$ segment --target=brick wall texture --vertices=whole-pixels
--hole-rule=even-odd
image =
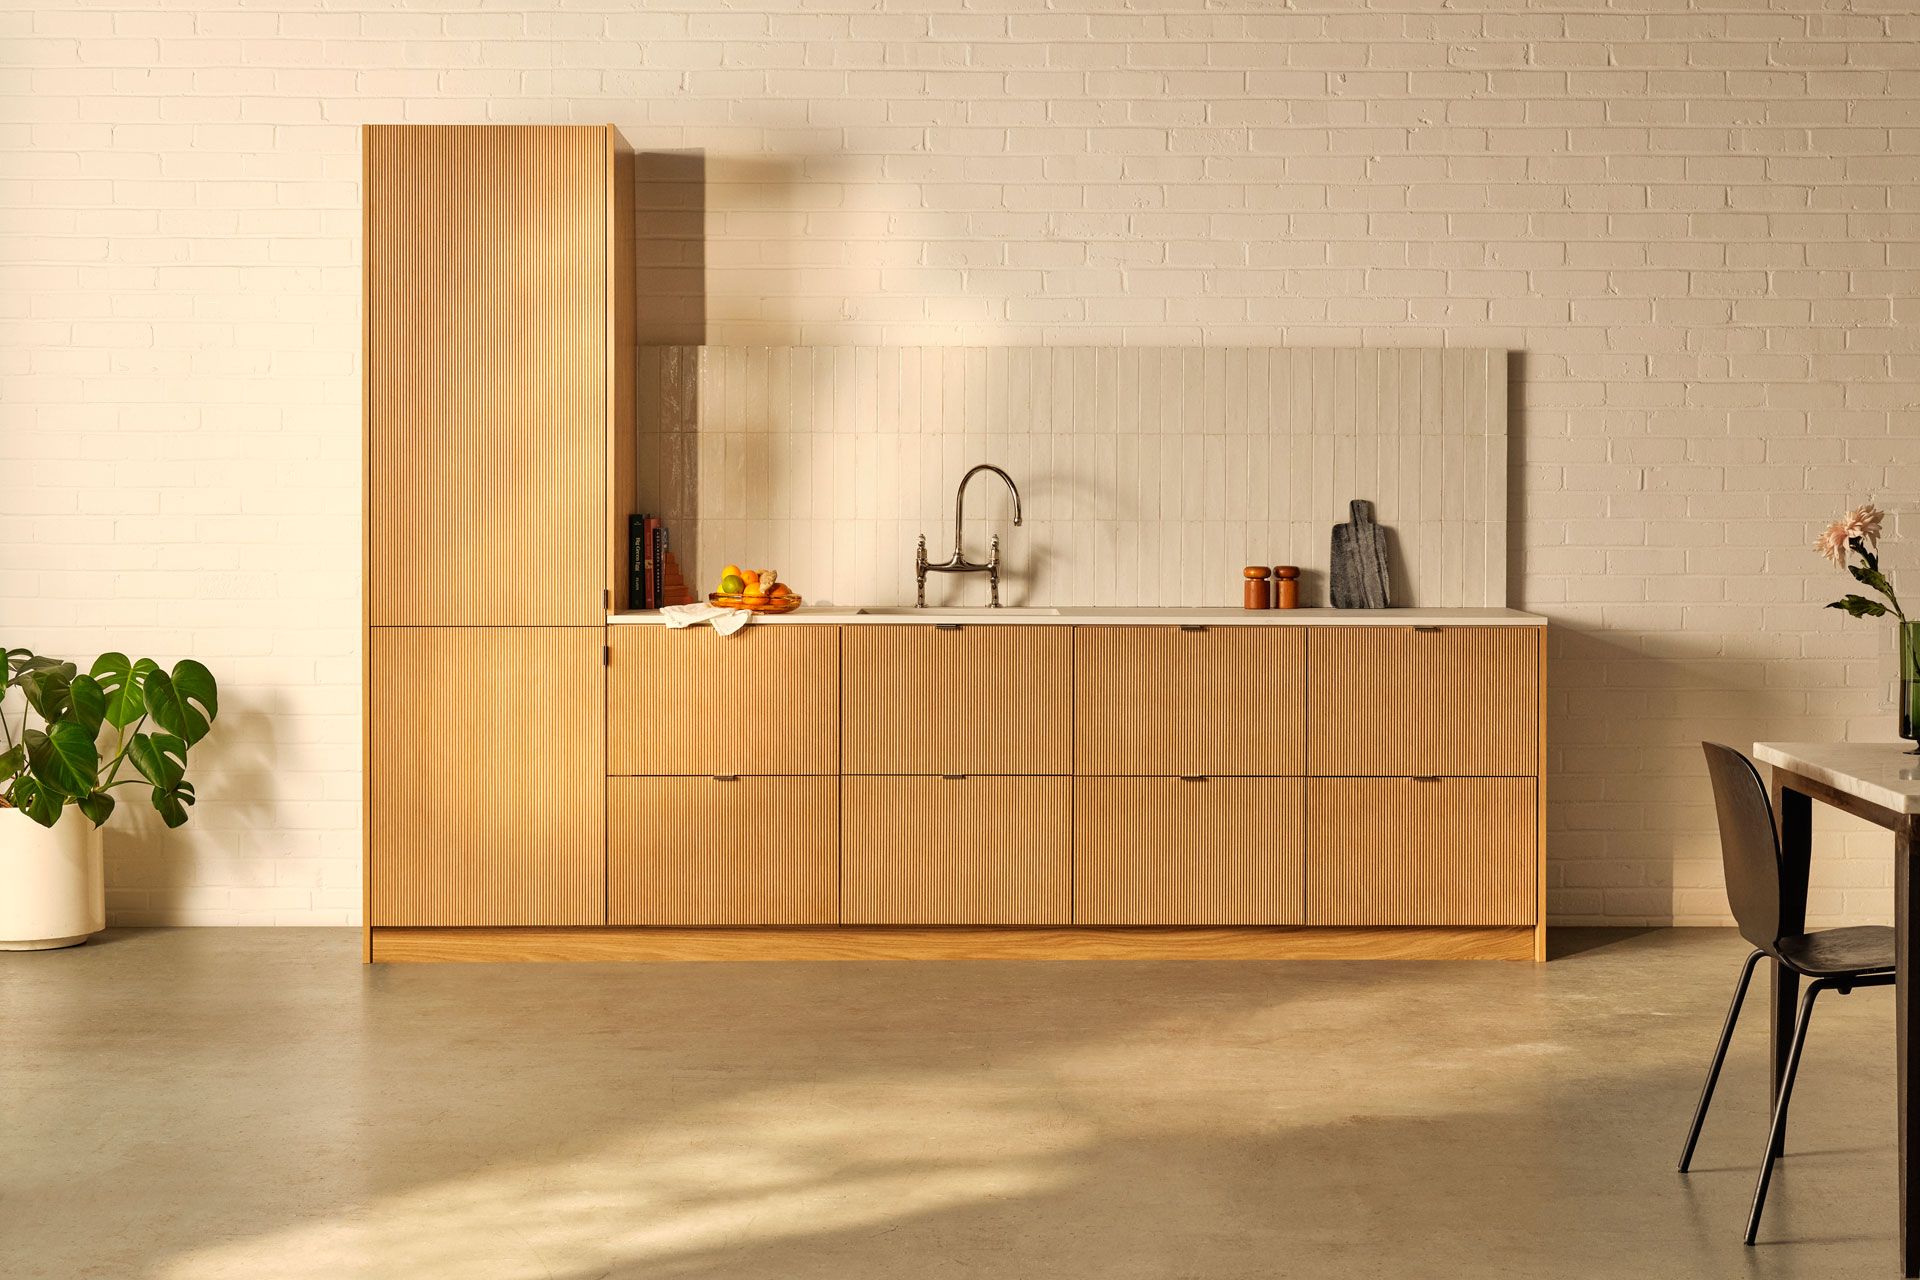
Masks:
[[[1559,922],[1712,923],[1726,919],[1698,741],[1890,736],[1888,629],[1821,609],[1843,582],[1806,548],[1821,521],[1866,496],[1901,502],[1920,482],[1920,16],[1911,0],[1429,0],[1167,3],[911,0],[668,2],[13,0],[0,7],[0,605],[6,640],[85,658],[103,648],[205,660],[225,682],[223,720],[198,761],[203,801],[184,830],[117,818],[107,847],[116,922],[347,923],[358,919],[358,125],[363,122],[617,123],[642,152],[652,340],[745,344],[1460,345],[1514,350],[1511,602],[1553,619],[1550,903]],[[1821,923],[1885,919],[1891,872],[1885,836],[1823,818],[1811,914]]]

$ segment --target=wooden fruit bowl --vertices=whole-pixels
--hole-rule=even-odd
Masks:
[[[731,595],[715,592],[708,595],[709,604],[725,608],[741,609],[762,614],[782,614],[792,612],[801,606],[802,598],[797,595],[779,597],[751,598],[741,595]]]

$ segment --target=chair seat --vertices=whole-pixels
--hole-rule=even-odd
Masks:
[[[1832,977],[1888,971],[1895,968],[1895,930],[1887,926],[1854,926],[1817,931],[1802,936],[1781,938],[1777,944],[1778,956],[1792,968],[1810,977]]]

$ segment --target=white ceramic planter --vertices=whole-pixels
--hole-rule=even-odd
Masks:
[[[70,808],[50,830],[15,810],[0,808],[0,950],[46,949],[77,945],[105,927],[102,832],[77,811]]]

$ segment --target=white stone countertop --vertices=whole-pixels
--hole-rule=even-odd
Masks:
[[[1899,814],[1920,813],[1920,755],[1909,754],[1912,745],[1904,742],[1837,742],[1829,743],[1754,743],[1754,756],[1762,762],[1794,772],[1843,792]]]
[[[1061,608],[1057,610],[1013,607],[996,610],[983,607],[914,609],[910,606],[825,606],[806,606],[785,615],[760,615],[754,624],[896,625],[901,624],[1039,625],[1369,626],[1546,626],[1547,618],[1515,610],[1486,608],[1353,610],[1319,609],[1265,610],[1182,608]],[[663,624],[659,611],[627,611],[608,616],[609,624]]]

